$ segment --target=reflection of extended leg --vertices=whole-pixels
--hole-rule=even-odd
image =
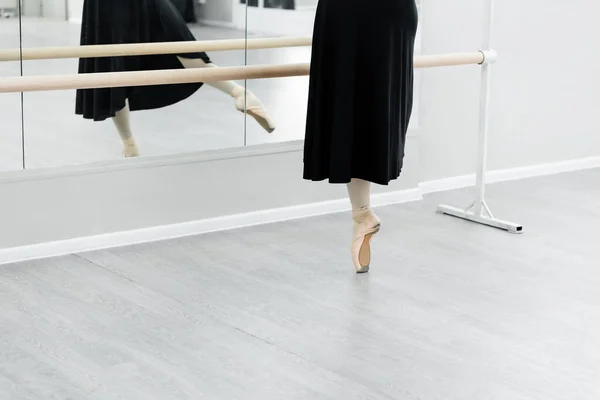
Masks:
[[[116,127],[123,142],[124,146],[123,155],[128,158],[131,157],[136,157],[140,155],[139,150],[133,137],[130,124],[130,111],[128,101],[126,100],[125,107],[116,113],[112,119]]]
[[[270,118],[260,100],[251,92],[246,90],[238,84],[232,81],[220,81],[218,82],[206,83],[209,85],[231,96],[235,99],[235,107],[241,112],[245,111],[251,116],[266,130],[270,133],[275,130],[275,122]],[[212,68],[217,67],[214,63],[207,64],[201,59],[194,59],[178,57],[180,61],[185,68]]]
[[[373,235],[379,231],[381,222],[370,207],[370,182],[359,179],[352,179],[347,186],[349,196],[352,206],[352,213],[354,230],[351,248],[352,259],[357,273],[363,273],[369,270],[371,257],[370,242]]]

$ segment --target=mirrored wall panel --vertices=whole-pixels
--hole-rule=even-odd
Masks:
[[[303,139],[306,120],[306,109],[308,97],[308,77],[291,77],[248,81],[248,89],[263,101],[269,115],[276,125],[276,130],[271,134],[267,134],[255,124],[248,122],[247,131],[247,141],[249,145],[273,142],[289,141]],[[249,0],[247,9],[248,17],[247,24],[248,38],[293,36],[298,37],[311,37],[317,4],[317,0]],[[248,65],[282,64],[289,63],[310,63],[311,48],[307,46],[248,51]]]
[[[17,93],[0,93],[0,112],[1,118],[0,139],[0,172],[23,169],[21,102],[21,95]],[[0,50],[13,50],[18,51],[20,42],[19,9],[18,0],[0,0]],[[17,59],[13,61],[0,61],[0,77],[16,77],[21,75],[21,64],[18,53],[15,53]]]
[[[126,88],[29,92],[24,97],[26,167],[30,169],[93,163],[147,156],[168,155],[243,146],[245,141],[244,88],[244,81],[207,84],[160,85]],[[44,47],[196,40],[245,39],[245,6],[231,0],[198,1],[198,0],[28,0],[23,3],[23,46],[25,50]],[[48,60],[30,60],[23,63],[25,76],[185,68],[210,68],[245,65],[245,51],[235,51],[166,55]]]

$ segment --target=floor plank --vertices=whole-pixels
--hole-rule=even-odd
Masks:
[[[600,201],[600,169],[490,185],[488,201],[498,216],[525,224],[525,234],[514,235],[433,213],[436,203],[467,204],[471,192],[462,190],[428,196],[423,202],[380,208],[384,228],[374,242],[373,270],[368,275],[354,275],[349,257],[350,222],[346,213],[6,266],[0,269],[0,399],[92,398],[97,399],[399,399],[442,400],[521,399],[536,400],[591,399],[600,397],[600,255]]]

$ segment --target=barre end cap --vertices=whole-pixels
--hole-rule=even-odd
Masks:
[[[494,50],[481,50],[481,52],[484,56],[484,61],[480,64],[493,64],[497,62],[498,58],[498,52]]]

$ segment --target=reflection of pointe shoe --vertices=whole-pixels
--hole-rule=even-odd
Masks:
[[[136,157],[140,156],[140,152],[134,139],[132,137],[131,139],[127,139],[123,141],[124,144],[123,155],[125,158],[129,158]]]
[[[238,111],[242,112],[246,109],[246,113],[254,118],[268,133],[272,133],[275,129],[275,123],[268,115],[266,110],[258,98],[250,91],[241,91],[238,93],[234,94],[235,102],[235,106]]]
[[[380,230],[381,220],[368,208],[363,206],[363,208],[353,211],[354,235],[351,246],[351,252],[354,265],[357,273],[364,273],[369,272],[371,255],[370,242],[374,234],[375,234]]]

